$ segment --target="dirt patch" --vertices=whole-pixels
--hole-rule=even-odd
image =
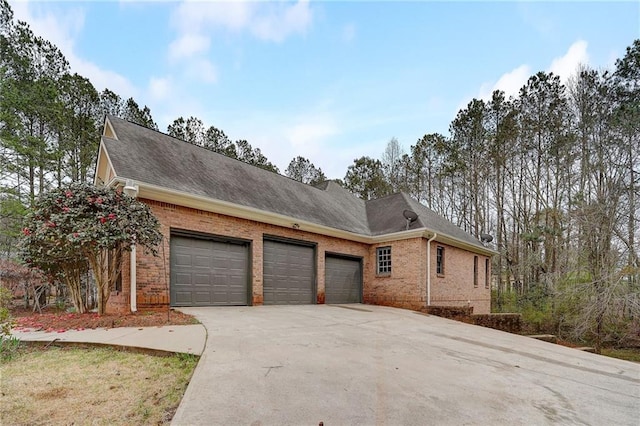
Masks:
[[[22,307],[12,307],[11,313],[15,320],[14,331],[29,330],[52,332],[64,332],[68,330],[77,330],[103,328],[130,327],[149,327],[169,325],[184,325],[197,324],[198,322],[193,316],[174,310],[166,312],[139,312],[127,314],[111,314],[99,315],[95,313],[89,313],[79,314],[56,310],[52,308],[47,308],[41,313],[34,313],[29,309]]]
[[[54,387],[56,388],[49,389],[39,392],[33,394],[34,401],[55,399],[64,398],[68,395],[69,391],[67,388],[61,387]]]

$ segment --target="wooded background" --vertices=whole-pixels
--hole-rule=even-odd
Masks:
[[[427,133],[406,150],[398,140],[392,137],[380,159],[364,157],[353,160],[340,184],[363,199],[378,198],[402,190],[478,238],[482,232],[494,235],[493,245],[498,253],[493,259],[493,310],[522,312],[531,330],[553,331],[574,340],[623,345],[640,342],[640,261],[639,257],[640,141],[640,40],[634,40],[612,70],[596,70],[583,66],[564,85],[556,74],[540,72],[530,77],[516,97],[506,99],[504,92],[494,91],[490,100],[473,99],[451,122],[449,135]],[[16,21],[6,0],[0,0],[0,258],[12,259],[21,233],[23,217],[40,193],[74,182],[92,181],[104,116],[110,114],[158,130],[149,108],[106,89],[99,93],[88,79],[70,72],[68,62],[55,44],[34,35],[27,23]],[[178,117],[165,131],[172,136],[275,172],[280,170],[246,140],[231,141],[221,129],[206,125],[199,119]],[[303,157],[294,158],[283,174],[312,185],[326,179],[322,170]]]

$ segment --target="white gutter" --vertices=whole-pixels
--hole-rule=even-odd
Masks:
[[[431,251],[431,242],[433,242],[437,236],[437,233],[434,232],[433,236],[427,241],[427,306],[431,306]]]
[[[381,235],[371,236],[342,230],[294,218],[281,214],[269,212],[252,207],[244,206],[225,201],[213,199],[205,196],[188,193],[138,181],[136,181],[136,187],[139,187],[138,197],[167,203],[183,205],[183,206],[216,213],[270,224],[287,228],[297,225],[295,229],[367,244],[372,244],[414,238],[426,237],[432,233],[436,235],[436,231],[426,228],[422,228],[397,232]],[[442,243],[447,244],[481,254],[490,256],[498,253],[490,249],[477,246],[442,233],[438,238]],[[115,186],[119,184],[125,184],[127,180],[121,177],[113,177],[106,186]]]
[[[195,194],[191,194],[137,181],[135,186],[139,186],[138,198],[142,198],[179,205],[192,208],[259,222],[290,228],[296,223],[296,229],[368,244],[414,238],[424,237],[425,229],[411,230],[376,236],[370,236],[342,230],[291,217],[281,214],[269,212],[252,207],[244,206]],[[115,176],[106,186],[116,186],[125,184],[126,180]]]

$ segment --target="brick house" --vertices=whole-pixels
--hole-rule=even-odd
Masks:
[[[414,309],[430,306],[472,306],[475,313],[488,313],[490,309],[490,257],[494,252],[472,236],[402,192],[368,202],[357,198],[332,181],[310,186],[109,115],[106,120],[99,150],[95,180],[96,184],[119,187],[148,204],[159,220],[164,238],[157,258],[134,249],[126,260],[121,277],[109,300],[108,310],[166,309],[170,306],[188,306],[367,303]]]

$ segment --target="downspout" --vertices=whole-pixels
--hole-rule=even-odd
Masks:
[[[434,232],[433,236],[427,241],[427,306],[431,306],[431,251],[430,246],[431,248],[431,242],[434,241],[438,234]]]
[[[137,287],[136,254],[136,245],[132,244],[131,248],[130,257],[130,306],[131,312],[137,312]]]
[[[131,312],[137,312],[137,277],[136,264],[137,260],[136,251],[136,245],[135,243],[131,245],[130,258],[130,308]],[[128,179],[125,184],[123,191],[128,195],[134,198],[137,198],[138,192],[138,185],[135,185],[133,181]]]

